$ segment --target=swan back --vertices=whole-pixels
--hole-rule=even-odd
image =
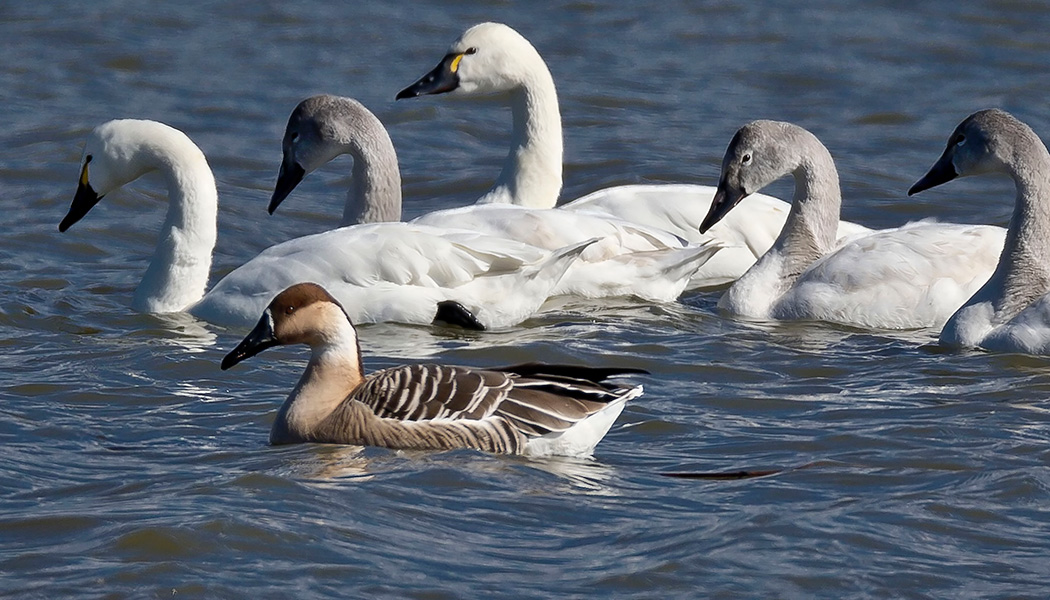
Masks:
[[[378,118],[355,99],[328,95],[317,95],[301,101],[289,117],[282,143],[283,160],[268,211],[273,213],[277,207],[306,175],[341,155],[350,153],[354,162],[342,220],[342,226],[363,223],[398,221],[401,217],[401,179],[395,150],[388,133]]]

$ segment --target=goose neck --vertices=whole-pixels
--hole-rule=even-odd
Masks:
[[[356,337],[351,330],[350,335],[334,341],[313,346],[310,360],[298,382],[280,409],[271,430],[270,441],[274,444],[310,441],[321,423],[328,417],[346,400],[348,395],[364,381],[363,369]]]

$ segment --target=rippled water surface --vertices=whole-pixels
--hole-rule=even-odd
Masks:
[[[303,348],[278,348],[225,373],[217,362],[244,335],[185,318],[135,314],[128,307],[162,217],[163,187],[151,176],[111,195],[69,233],[56,232],[75,189],[83,137],[96,124],[115,117],[157,118],[185,131],[206,153],[218,180],[221,206],[213,281],[273,243],[331,227],[338,220],[350,166],[342,159],[307,180],[272,218],[264,211],[280,160],[280,137],[289,111],[304,96],[325,91],[359,98],[389,126],[406,180],[405,216],[470,202],[489,185],[504,160],[510,114],[498,101],[430,98],[393,102],[394,94],[433,66],[464,27],[486,19],[507,22],[528,37],[547,59],[559,88],[566,143],[565,200],[613,184],[662,181],[712,183],[734,129],[755,117],[791,120],[817,133],[838,160],[846,217],[873,227],[924,217],[1006,224],[1014,194],[1007,180],[975,178],[907,200],[904,192],[938,156],[953,126],[975,109],[999,105],[1049,136],[1050,8],[1039,2],[585,2],[100,2],[10,2],[0,5],[0,96],[6,117],[0,132],[0,194],[4,209],[0,259],[0,596],[24,598],[207,597],[211,598],[736,597],[1045,597],[1050,586],[1050,362],[1041,358],[939,351],[932,331],[881,335],[814,325],[753,325],[720,317],[714,293],[689,296],[677,304],[562,303],[512,331],[481,334],[385,324],[360,329],[368,369],[420,358],[483,366],[539,359],[635,366],[650,370],[645,390],[589,460],[524,460],[469,452],[415,453],[323,446],[268,447],[266,437],[273,414],[305,363]],[[740,471],[780,471],[751,479],[670,478],[667,473],[731,473]],[[771,190],[789,196],[789,181]]]

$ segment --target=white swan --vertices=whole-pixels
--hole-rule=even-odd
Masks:
[[[940,326],[991,274],[1006,233],[999,227],[920,222],[859,236],[839,246],[835,238],[841,199],[838,176],[831,156],[817,138],[803,128],[784,122],[755,121],[738,130],[724,156],[717,194],[700,229],[704,231],[732,209],[743,198],[785,175],[794,174],[795,190],[790,212],[776,243],[719,299],[718,308],[732,315],[755,319],[816,320],[874,329],[904,329]]]
[[[439,65],[418,81],[397,94],[398,99],[430,94],[470,95],[509,93],[513,119],[512,146],[493,188],[477,202],[482,203],[500,202],[535,208],[554,208],[562,185],[563,140],[556,88],[548,67],[533,46],[520,34],[504,24],[484,23],[471,27],[453,43]],[[782,226],[790,207],[785,202],[761,194],[748,200],[750,205],[747,217],[732,215],[703,236],[696,229],[704,215],[699,203],[709,204],[715,193],[711,186],[679,185],[630,185],[603,189],[562,206],[558,210],[610,217],[667,231],[698,244],[715,238],[726,246],[694,274],[689,289],[723,285],[739,277],[769,248]],[[860,226],[844,222],[843,236],[869,230]]]
[[[395,367],[364,375],[357,335],[344,307],[317,284],[298,284],[278,294],[266,309],[255,328],[221,363],[223,371],[273,345],[305,343],[311,347],[311,358],[301,378],[280,409],[270,432],[271,444],[308,442],[381,446],[400,449],[437,450],[468,448],[504,454],[588,456],[617,419],[627,401],[642,394],[642,386],[619,386],[603,383],[609,377],[643,370],[531,364],[490,370],[430,364]]]
[[[58,228],[63,232],[80,219],[106,194],[150,171],[158,171],[167,182],[169,206],[154,255],[131,304],[138,311],[156,313],[187,311],[204,320],[223,325],[249,326],[273,297],[288,286],[303,281],[322,282],[353,309],[357,322],[396,321],[427,324],[434,319],[439,302],[456,301],[469,309],[486,328],[515,325],[538,309],[582,247],[553,254],[508,240],[401,223],[379,223],[349,227],[297,239],[273,246],[222,279],[210,292],[205,293],[216,236],[217,194],[214,178],[203,153],[184,133],[155,121],[115,120],[96,127],[87,139],[78,188],[69,211]],[[382,127],[361,139],[345,140],[359,149],[363,184],[351,192],[362,207],[385,203],[398,207],[383,214],[400,213],[400,182],[398,173],[375,174],[368,169],[370,152],[394,152]],[[363,121],[372,115],[362,108]],[[366,207],[360,214],[377,214]]]
[[[941,344],[957,347],[979,347],[991,350],[1045,355],[1050,354],[1050,152],[1031,128],[1004,111],[993,109],[980,111],[966,118],[954,131],[942,155],[926,175],[908,190],[910,195],[949,181],[956,177],[980,174],[1003,174],[1012,178],[1016,187],[1015,207],[1009,225],[1005,244],[993,275],[946,323],[940,335]]]
[[[555,250],[598,238],[570,267],[553,291],[552,295],[572,295],[593,298],[616,296],[634,296],[651,301],[673,301],[681,294],[693,273],[721,248],[718,243],[690,244],[667,232],[608,217],[569,213],[553,209],[535,209],[507,204],[485,204],[429,213],[414,220],[411,224],[446,229],[462,229],[530,244],[548,250]],[[299,110],[293,114],[287,130],[296,138],[285,145],[285,156],[273,201],[270,206],[271,213],[306,173],[341,154],[355,152],[343,140],[360,126],[359,105],[350,99],[327,97],[327,101],[316,106],[308,115]],[[397,173],[396,157],[392,151],[371,158],[369,169]],[[344,223],[358,219],[364,209],[355,205],[357,193],[351,188],[344,211]],[[361,186],[360,158],[355,157],[355,170],[351,179],[354,186]],[[368,127],[381,127],[377,120]]]

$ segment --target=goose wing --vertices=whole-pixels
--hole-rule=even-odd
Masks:
[[[531,363],[525,365],[489,370],[431,364],[409,365],[382,370],[369,375],[364,383],[353,392],[352,397],[366,405],[379,417],[407,421],[446,420],[482,420],[495,416],[503,417],[526,436],[537,436],[565,430],[616,401],[632,388],[603,384],[602,380],[612,375],[645,372],[637,369],[576,367]]]
[[[370,374],[362,385],[354,390],[352,397],[371,408],[376,415],[382,418],[411,421],[442,419],[480,420],[492,415],[514,386],[510,375],[500,372],[431,364],[415,364],[386,369]]]

